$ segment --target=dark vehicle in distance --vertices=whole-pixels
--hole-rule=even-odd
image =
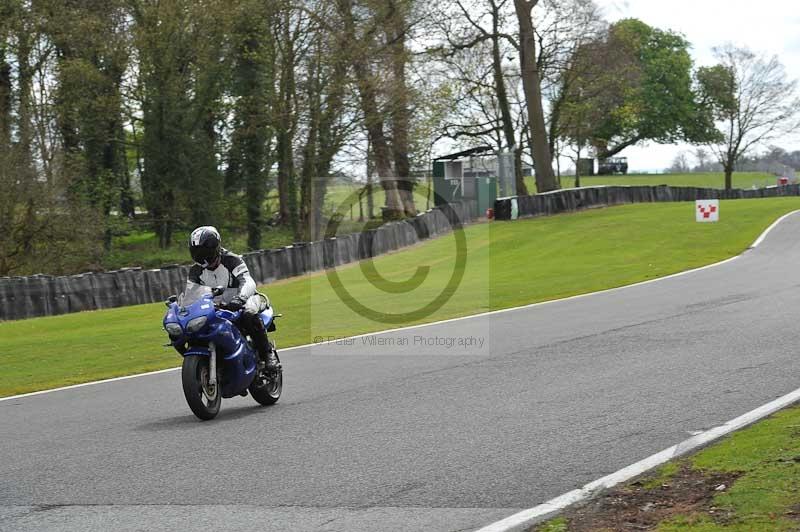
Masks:
[[[619,174],[626,175],[628,172],[628,162],[626,157],[615,157],[617,158],[600,159],[598,166],[598,175],[612,175]]]

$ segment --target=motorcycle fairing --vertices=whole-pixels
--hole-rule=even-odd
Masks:
[[[188,349],[181,355],[186,356],[194,355],[210,356],[209,342],[213,342],[216,347],[217,363],[221,365],[221,393],[223,398],[235,397],[245,391],[255,378],[257,371],[257,355],[245,338],[234,324],[242,313],[223,310],[215,310],[211,296],[200,299],[187,307],[180,308],[175,302],[171,305],[164,319],[164,325],[171,322],[179,324],[184,332],[180,337],[171,341],[175,347],[182,346],[188,341]],[[204,316],[208,319],[206,325],[196,333],[186,334],[186,328],[190,320]]]

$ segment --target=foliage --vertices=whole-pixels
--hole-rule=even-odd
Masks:
[[[592,145],[605,156],[643,140],[717,142],[723,137],[713,126],[732,116],[732,87],[744,88],[729,60],[723,66],[700,69],[693,80],[687,42],[681,36],[628,19],[608,27],[593,0],[452,0],[426,3],[415,0],[91,0],[80,2],[7,0],[0,3],[0,151],[15,149],[26,179],[41,183],[48,193],[38,197],[43,211],[79,213],[92,222],[92,252],[52,264],[47,273],[97,268],[126,253],[112,248],[129,228],[154,231],[161,250],[173,250],[173,235],[201,224],[215,224],[238,235],[247,232],[246,249],[262,248],[273,223],[290,228],[295,240],[313,240],[322,236],[334,197],[327,193],[337,175],[380,183],[368,197],[367,216],[405,217],[417,213],[413,190],[417,176],[427,171],[438,140],[446,137],[469,146],[489,144],[513,152],[518,191],[526,192],[522,162],[535,165],[542,190],[561,186],[550,174],[566,147],[578,148],[577,158]],[[770,138],[752,130],[732,156],[734,161],[744,161],[752,141]],[[373,197],[381,196],[383,210],[374,209]],[[84,249],[76,231],[72,249]],[[49,238],[31,236],[44,247]],[[14,215],[24,210],[20,199]],[[277,196],[276,208],[266,199]]]
[[[243,222],[249,233],[247,248],[257,248],[269,222],[260,211],[271,186],[281,190],[281,211],[292,211],[292,216],[279,221],[297,224],[298,204],[306,182],[328,179],[334,172],[334,159],[358,126],[358,116],[349,99],[350,64],[343,48],[348,39],[340,31],[331,2],[246,0],[121,0],[68,3],[49,0],[26,2],[3,2],[0,29],[0,145],[18,144],[36,179],[64,188],[72,204],[89,210],[103,235],[98,254],[111,253],[114,233],[138,216],[155,231],[161,248],[171,248],[173,232],[197,225]],[[310,191],[304,216],[324,202],[325,186]],[[294,164],[302,150],[309,177],[302,177]],[[393,113],[382,102],[378,112],[387,117]],[[277,184],[272,165],[278,160]]]
[[[172,0],[167,2],[135,2],[133,7],[135,44],[138,50],[139,86],[142,131],[143,185],[145,204],[152,219],[162,247],[170,245],[173,230],[179,221],[193,225],[212,224],[219,220],[222,186],[217,161],[218,128],[222,113],[219,103],[222,97],[228,58],[225,37],[229,23],[228,3],[220,1],[196,2]]]
[[[0,152],[0,213],[0,276],[23,275],[35,270],[46,264],[49,271],[55,274],[72,272],[77,268],[97,268],[102,246],[102,232],[97,213],[66,194],[66,190],[36,179],[32,171],[26,168],[23,156],[17,147]]]
[[[727,45],[714,50],[720,64],[698,71],[698,82],[700,90],[718,129],[714,138],[709,143],[710,148],[725,171],[725,187],[731,188],[731,178],[737,164],[749,151],[774,139],[782,133],[794,131],[800,124],[800,99],[797,92],[797,81],[789,79],[782,64],[777,57],[769,57],[757,54],[748,49]]]
[[[704,103],[710,109],[712,118],[716,120],[722,120],[734,113],[738,105],[736,96],[737,82],[735,78],[735,73],[730,67],[721,64],[709,67],[702,67],[698,69],[696,76]]]
[[[225,183],[227,192],[246,190],[247,236],[248,249],[259,249],[261,245],[263,224],[262,207],[267,188],[266,176],[268,167],[267,148],[272,131],[269,126],[268,108],[275,101],[272,80],[275,52],[272,48],[271,24],[274,14],[259,8],[258,2],[243,2],[236,14],[232,34],[234,63],[231,91],[236,100],[234,107],[233,131]]]
[[[689,52],[689,44],[681,35],[651,27],[636,19],[626,19],[613,24],[601,38],[587,43],[577,50],[569,72],[573,78],[569,85],[566,114],[571,116],[568,121],[567,135],[572,139],[588,137],[601,158],[612,156],[626,148],[645,140],[667,143],[681,141],[697,142],[707,140],[710,134],[703,119],[704,111],[693,88],[692,61]]]

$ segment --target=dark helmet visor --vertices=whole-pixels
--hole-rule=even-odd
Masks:
[[[190,246],[190,253],[193,261],[204,266],[212,262],[216,257],[218,253],[218,248],[215,246],[211,247],[199,246]]]

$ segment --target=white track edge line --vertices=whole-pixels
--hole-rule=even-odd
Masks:
[[[750,247],[749,249],[753,249],[758,247],[766,238],[769,233],[777,226],[783,221],[790,216],[800,211],[796,210],[788,213],[782,216],[770,225],[757,239]]]
[[[507,532],[534,525],[575,504],[589,499],[598,493],[632,479],[673,459],[699,449],[731,433],[754,423],[800,401],[800,388],[732,420],[695,436],[604,477],[587,484],[581,488],[570,491],[535,507],[525,510],[477,530],[477,532]]]
[[[673,274],[628,285],[557,299],[525,305],[427,323],[367,333],[324,341],[319,343],[307,344],[280,349],[280,351],[288,351],[339,342],[345,339],[355,339],[445,324],[465,320],[473,319],[517,311],[609,293],[645,285],[699,272],[708,269],[720,266],[738,259],[748,251],[757,248],[766,238],[769,233],[783,221],[790,216],[800,212],[800,209],[785,214],[768,227],[757,239],[754,243],[741,254],[712,264]],[[180,366],[167,369],[94,381],[0,398],[1,402],[89,386],[160,374],[179,370]]]
[[[165,369],[112,378],[71,385],[21,394],[7,397],[0,397],[0,402],[7,401],[56,392],[74,389],[89,386],[118,381],[172,372],[181,368],[179,367]]]

